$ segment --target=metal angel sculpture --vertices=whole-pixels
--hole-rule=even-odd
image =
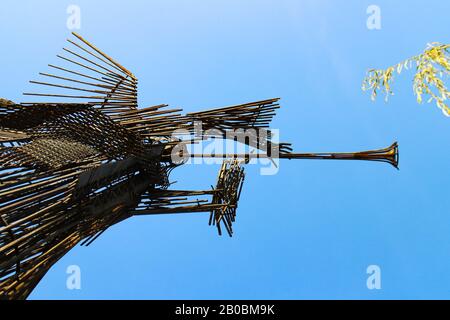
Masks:
[[[143,215],[200,212],[210,213],[209,223],[216,226],[220,235],[224,229],[231,236],[244,176],[243,165],[252,158],[365,160],[388,162],[397,168],[398,154],[396,143],[384,149],[352,153],[293,153],[290,144],[272,142],[268,126],[279,105],[277,98],[181,115],[180,109],[168,109],[166,104],[138,109],[137,96],[137,79],[132,73],[80,36],[74,33],[74,39],[69,39],[70,48],[64,48],[65,54],[57,56],[73,68],[48,65],[56,73],[40,73],[44,80],[30,82],[49,88],[58,89],[58,93],[24,93],[24,95],[47,97],[49,101],[56,98],[77,99],[78,103],[44,102],[30,102],[16,103],[4,99],[0,100],[0,296],[6,299],[25,299],[55,262],[77,244],[88,245],[112,225],[136,215]],[[215,188],[206,190],[172,190],[169,178],[170,171],[181,165],[190,157],[224,157]],[[200,120],[204,129],[216,129],[224,139],[237,130],[252,129],[254,133],[248,136],[243,143],[264,152],[240,154],[189,154],[185,146],[209,138],[208,134],[194,134],[194,124]],[[180,128],[193,135],[188,139],[176,138],[173,133]],[[264,139],[258,134],[265,132]]]

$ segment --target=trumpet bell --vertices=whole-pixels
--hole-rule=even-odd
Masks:
[[[394,142],[391,146],[383,149],[374,150],[359,152],[355,154],[355,159],[358,159],[372,161],[376,161],[389,163],[397,169],[398,169],[399,160],[398,143]]]

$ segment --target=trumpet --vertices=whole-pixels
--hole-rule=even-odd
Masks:
[[[359,160],[372,161],[385,162],[390,164],[398,170],[399,156],[398,148],[398,144],[399,143],[395,142],[388,147],[381,149],[371,150],[358,152],[326,153],[284,153],[280,154],[280,158],[289,159],[322,159],[345,160]]]
[[[247,161],[251,159],[258,158],[287,159],[291,160],[296,159],[308,159],[331,160],[356,160],[373,161],[389,163],[398,170],[399,157],[398,144],[399,143],[395,142],[386,148],[365,151],[355,152],[318,153],[300,153],[282,152],[278,153],[271,150],[270,154],[264,153],[234,154],[190,154],[189,157],[194,158],[241,158]]]

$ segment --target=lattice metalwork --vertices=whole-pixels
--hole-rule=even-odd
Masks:
[[[65,65],[49,65],[53,72],[39,73],[42,79],[30,81],[42,88],[56,90],[47,92],[28,92],[24,95],[48,99],[44,101],[16,103],[0,98],[0,296],[7,299],[25,299],[53,264],[78,243],[89,245],[109,227],[134,215],[141,215],[204,212],[210,212],[210,223],[216,226],[220,235],[223,227],[231,237],[244,178],[243,164],[253,157],[276,157],[290,159],[348,159],[386,161],[397,167],[398,155],[396,144],[386,149],[353,153],[293,153],[289,143],[273,144],[269,125],[279,106],[277,98],[186,114],[181,114],[182,109],[170,109],[165,105],[137,108],[137,78],[129,71],[82,37],[74,33],[74,39],[68,39],[70,47],[63,49],[65,54],[57,56]],[[179,190],[171,188],[170,171],[184,163],[171,158],[175,149],[183,157],[225,157],[215,188],[207,190]],[[196,133],[195,123],[201,121],[204,130],[217,129],[223,139],[228,139],[230,134],[245,129],[254,129],[243,143],[265,152],[226,155],[187,154],[186,148],[174,149],[180,145],[195,143],[210,137],[207,133]],[[190,137],[186,140],[173,136],[174,130],[185,129]]]

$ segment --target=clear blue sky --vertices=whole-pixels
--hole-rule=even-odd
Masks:
[[[433,105],[417,105],[411,87],[412,72],[397,78],[394,88],[396,94],[386,105],[382,98],[373,104],[360,88],[366,69],[385,67],[422,51],[429,41],[449,42],[448,23],[449,2],[440,0],[414,1],[361,0],[321,1],[241,1],[76,1],[2,1],[0,13],[0,38],[2,42],[0,96],[17,101],[25,101],[21,94],[31,88],[27,81],[37,77],[37,72],[47,70],[46,64],[55,62],[68,35],[66,7],[72,3],[81,7],[81,34],[133,71],[139,79],[140,107],[164,103],[191,111],[281,96],[282,107],[273,122],[273,128],[281,128],[282,140],[292,142],[296,151],[349,151],[385,147],[397,139],[400,145],[400,172],[385,164],[357,162],[309,161],[282,162],[278,175],[261,176],[257,167],[249,165],[233,237],[218,236],[215,229],[207,225],[208,215],[200,214],[132,218],[111,228],[89,247],[76,247],[53,267],[31,295],[30,299],[215,299],[270,299],[339,298],[389,299],[394,298],[450,298],[450,199],[449,195],[450,121]],[[214,184],[218,166],[189,166],[175,171],[171,179],[179,181],[177,188],[204,188]],[[66,267],[73,264],[79,265],[82,273],[82,290],[66,290]],[[382,290],[368,290],[366,268],[373,264],[379,265],[382,273]],[[366,9],[371,3],[381,7],[382,30],[368,30]]]

